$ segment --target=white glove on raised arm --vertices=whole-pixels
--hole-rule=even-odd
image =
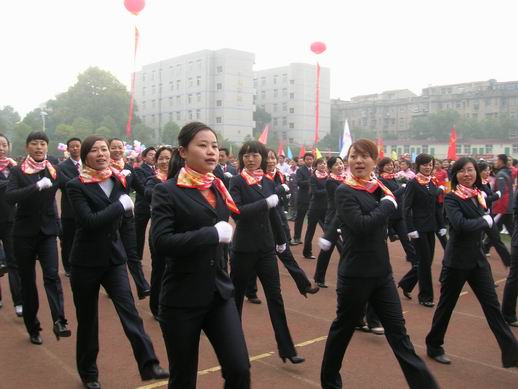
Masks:
[[[417,239],[419,238],[419,234],[418,231],[415,231],[408,233],[408,237],[411,239]]]
[[[387,200],[392,202],[397,210],[398,206],[398,205],[396,201],[393,197],[389,196],[385,196],[383,197],[382,197],[380,201],[387,201]]]
[[[218,233],[219,242],[222,243],[230,243],[232,239],[233,227],[229,223],[224,221],[221,221],[214,225]]]
[[[38,181],[36,183],[38,190],[40,191],[44,189],[51,188],[52,186],[52,182],[49,178],[45,177],[43,178],[42,178]]]
[[[444,192],[445,191],[448,189],[444,186],[442,184],[441,186],[440,184],[439,189]]]
[[[333,244],[329,241],[321,237],[322,238],[319,238],[318,244],[321,250],[325,251],[329,251],[332,245]]]
[[[266,198],[266,203],[267,201],[268,207],[269,209],[273,208],[277,206],[279,201],[278,195],[274,194],[275,195],[270,195],[270,196]]]
[[[438,231],[440,236],[444,236],[448,233],[447,232],[446,228],[442,228]]]
[[[225,171],[224,176],[228,178],[232,178],[233,177],[232,173],[228,172],[226,172]]]
[[[276,249],[277,253],[281,254],[282,253],[286,250],[286,243],[280,245],[276,245]]]
[[[123,206],[125,211],[132,211],[134,208],[134,204],[130,196],[126,194],[124,194],[119,197],[119,201]]]
[[[483,218],[487,223],[490,229],[491,227],[492,229],[493,222],[494,224],[493,218],[489,215],[484,215]]]
[[[499,200],[502,196],[501,190],[500,192],[499,190],[494,193],[498,196]]]
[[[286,193],[290,192],[290,189],[288,185],[287,184],[283,184],[281,185]]]

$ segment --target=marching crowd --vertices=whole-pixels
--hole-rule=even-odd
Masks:
[[[417,355],[406,330],[398,289],[405,300],[415,298],[425,308],[435,308],[431,328],[426,338],[427,355],[438,363],[451,364],[444,348],[444,336],[462,288],[467,281],[478,299],[500,349],[503,367],[518,367],[518,343],[509,326],[518,327],[516,308],[518,288],[518,198],[515,194],[518,168],[508,156],[499,154],[493,164],[469,157],[440,161],[427,154],[419,154],[412,163],[407,155],[398,160],[379,158],[377,145],[368,139],[354,141],[345,157],[316,158],[311,152],[290,160],[254,140],[243,143],[236,158],[218,144],[216,133],[202,122],[185,124],[178,136],[178,146],[147,147],[136,162],[126,160],[123,140],[91,135],[84,139],[72,138],[67,142],[68,158],[59,162],[48,156],[49,139],[44,132],[32,132],[26,139],[27,156],[19,161],[9,158],[10,140],[0,133],[0,277],[6,274],[16,315],[22,317],[31,344],[42,345],[37,282],[36,263],[40,264],[52,318],[51,328],[57,339],[70,337],[58,264],[58,236],[64,276],[70,278],[77,323],[76,366],[86,388],[101,388],[96,360],[99,346],[98,302],[101,285],[113,303],[132,348],[142,380],[169,378],[169,388],[196,388],[199,340],[202,330],[217,354],[226,388],[249,388],[251,384],[249,356],[241,323],[245,298],[252,303],[261,304],[257,291],[257,279],[262,285],[281,360],[296,364],[306,361],[294,348],[283,301],[277,257],[286,268],[303,297],[327,287],[326,274],[334,249],[338,254],[336,317],[330,327],[322,360],[320,380],[323,388],[342,388],[340,372],[345,352],[355,330],[385,335],[411,388],[439,388],[423,360]],[[141,299],[149,298],[150,309],[161,328],[169,363],[169,372],[160,365],[133,299],[127,270]],[[492,245],[509,271],[500,306],[487,257]],[[410,268],[400,280],[394,281],[387,241],[400,241]],[[437,238],[443,247],[440,298],[435,297],[431,272]],[[304,258],[315,262],[312,278],[300,267],[290,247],[302,244]],[[150,280],[146,280],[142,267],[147,235],[152,268]],[[511,251],[501,240],[502,228],[511,236]],[[312,244],[315,234],[319,235],[318,252]],[[61,190],[61,206],[56,205],[56,191]]]

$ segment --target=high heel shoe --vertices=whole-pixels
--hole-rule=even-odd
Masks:
[[[70,337],[72,332],[68,329],[66,321],[62,320],[59,320],[55,322],[53,327],[53,331],[58,341],[60,340],[60,337]]]
[[[305,360],[303,357],[295,355],[296,356],[286,357],[281,357],[281,358],[284,364],[285,362],[286,364],[286,360],[288,360],[293,364],[299,364],[304,362]]]
[[[411,300],[412,300],[412,295],[411,297],[410,292],[406,291],[400,286],[398,286],[402,291],[402,292],[406,299]]]
[[[303,294],[305,298],[307,298],[307,294],[316,294],[318,292],[320,288],[317,286],[311,286],[311,285],[307,287],[302,294]]]

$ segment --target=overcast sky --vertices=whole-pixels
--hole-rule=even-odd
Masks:
[[[232,48],[256,53],[256,70],[286,65],[291,62],[316,63],[317,57],[308,49],[311,42],[321,40],[327,44],[328,50],[318,58],[321,64],[331,69],[331,97],[346,99],[358,95],[407,88],[420,95],[422,88],[433,85],[495,79],[499,81],[518,80],[518,23],[518,2],[511,0],[474,1],[470,0],[337,0],[264,0],[258,1],[238,0],[147,0],[146,7],[137,19],[127,12],[121,0],[2,0],[0,11],[0,107],[11,105],[23,115],[72,85],[78,74],[90,66],[98,66],[111,72],[128,86],[132,67],[132,25],[137,20],[141,34],[139,65],[204,49]]]

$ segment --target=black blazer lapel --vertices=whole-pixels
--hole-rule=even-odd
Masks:
[[[186,194],[192,199],[200,204],[204,207],[209,210],[213,213],[216,213],[216,211],[208,202],[203,196],[198,189],[194,188],[181,188],[183,189],[185,194]]]

